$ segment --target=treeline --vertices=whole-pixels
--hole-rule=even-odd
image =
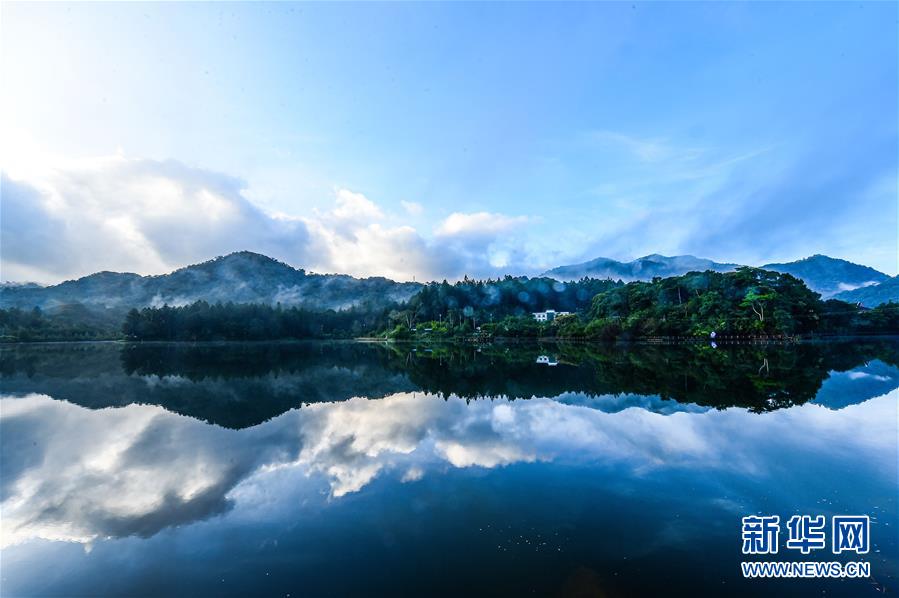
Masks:
[[[528,324],[533,321],[532,313],[549,309],[574,313],[588,309],[594,296],[605,291],[622,286],[622,282],[618,281],[584,278],[578,281],[563,282],[548,278],[506,277],[501,279],[473,280],[467,278],[452,284],[446,281],[427,284],[403,306],[391,313],[391,329],[387,335],[396,338],[412,337],[414,332],[427,332],[432,336],[446,337],[470,334],[485,326],[494,330],[499,322],[515,322],[517,328],[527,328],[538,335],[539,329]]]
[[[594,297],[583,330],[585,336],[604,338],[662,336],[708,336],[712,333],[730,335],[799,335],[814,332],[819,328],[822,313],[820,297],[791,275],[749,268],[741,268],[735,272],[721,273],[711,271],[699,272],[647,282],[634,282]]]
[[[0,342],[71,341],[108,340],[120,337],[120,326],[122,313],[114,310],[91,310],[79,304],[64,306],[49,314],[37,307],[30,310],[23,310],[18,308],[0,309]]]
[[[129,310],[122,328],[123,337],[130,340],[179,341],[302,339],[307,338],[351,338],[386,327],[388,320],[388,310],[357,309],[316,311],[295,307],[283,308],[279,305],[219,303],[213,304],[199,301],[189,305],[178,307],[165,306]]]
[[[585,278],[578,281],[563,282],[548,278],[506,277],[502,279],[492,280],[471,280],[467,278],[453,284],[446,282],[428,284],[409,300],[406,309],[418,320],[448,320],[452,325],[468,318],[474,326],[484,322],[500,320],[505,317],[525,315],[549,309],[574,312],[588,308],[594,296],[610,289],[619,287],[624,283],[607,280]]]
[[[708,337],[712,335],[789,336],[883,334],[899,334],[899,304],[887,303],[871,310],[833,299],[824,301],[792,275],[742,267],[733,273],[694,272],[681,276],[625,284],[619,281],[588,279],[566,283],[544,278],[505,278],[497,280],[430,283],[406,302],[378,308],[369,303],[344,310],[319,311],[278,305],[198,302],[180,307],[150,307],[128,311],[92,310],[80,305],[56,307],[53,315],[13,308],[0,311],[0,338],[5,341],[126,339],[171,341],[260,340],[377,336],[398,339],[483,338],[501,337],[624,340],[652,337]],[[546,322],[536,322],[532,313],[549,309],[571,313]]]
[[[899,305],[891,303],[868,309],[837,300],[823,301],[800,280],[791,275],[751,268],[741,268],[734,272],[722,273],[707,271],[644,282],[619,283],[598,280],[598,292],[585,302],[575,293],[567,303],[548,301],[537,303],[529,312],[509,299],[508,309],[493,311],[502,318],[486,318],[483,304],[469,300],[459,317],[453,317],[460,303],[455,288],[431,285],[422,291],[425,295],[417,309],[411,301],[408,316],[426,315],[429,319],[395,323],[388,335],[395,338],[448,337],[475,334],[490,336],[534,338],[579,338],[593,340],[637,339],[646,337],[732,335],[765,336],[790,336],[870,334],[899,334]],[[572,313],[547,322],[537,322],[530,312],[549,308]],[[586,280],[559,291],[588,289]],[[476,283],[469,283],[469,288],[478,288]]]
[[[818,294],[808,289],[802,281],[792,275],[745,267],[729,273],[699,272],[648,282],[634,282],[598,295],[594,298],[583,329],[585,336],[604,338],[663,336],[708,336],[712,333],[727,335],[777,336],[801,336],[813,334],[862,334],[899,332],[899,306],[888,304],[869,311],[835,299],[823,303]]]

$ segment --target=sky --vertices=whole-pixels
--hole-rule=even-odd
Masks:
[[[899,10],[896,3],[327,3],[3,3],[0,7],[0,234],[0,279],[52,283],[102,270],[156,274],[238,250],[254,250],[308,270],[420,280],[532,273],[601,256],[627,260],[652,253],[683,254],[754,265],[823,253],[897,274],[897,211]]]

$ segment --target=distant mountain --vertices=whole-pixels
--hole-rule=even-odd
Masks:
[[[0,282],[0,288],[40,288],[44,286],[34,282],[24,282],[8,281]]]
[[[899,275],[888,279],[878,284],[863,287],[849,291],[845,291],[835,294],[833,298],[852,303],[860,303],[864,306],[869,307],[875,307],[880,304],[889,302],[890,301],[899,302]]]
[[[360,279],[345,275],[308,273],[263,255],[243,251],[180,269],[166,275],[146,276],[130,273],[101,272],[48,287],[7,285],[0,288],[0,307],[40,308],[52,310],[69,304],[80,304],[92,308],[121,309],[133,307],[189,304],[198,300],[244,303],[261,303],[305,306],[314,309],[340,309],[367,302],[377,305],[408,299],[422,286],[416,283],[401,283],[378,277]]]
[[[558,267],[544,272],[544,276],[564,281],[577,280],[584,277],[630,281],[641,280],[650,280],[655,277],[666,277],[682,275],[688,272],[712,270],[719,272],[731,271],[737,268],[738,264],[720,263],[690,255],[672,256],[663,256],[656,253],[628,262],[624,262],[602,257],[583,263]]]
[[[37,306],[46,311],[68,310],[74,317],[79,311],[73,307],[79,305],[92,310],[105,309],[113,316],[131,307],[189,304],[200,299],[210,302],[261,303],[305,306],[312,309],[341,309],[364,303],[380,306],[408,299],[423,286],[418,283],[402,283],[379,277],[358,279],[347,275],[309,273],[260,254],[245,251],[234,253],[159,276],[143,276],[132,273],[101,272],[55,285],[45,287],[32,283],[3,283],[0,287],[0,308],[17,307],[27,309]],[[891,299],[899,301],[899,281],[872,268],[821,255],[815,255],[795,262],[765,265],[761,268],[793,274],[825,298],[836,296],[840,299],[872,306]],[[692,271],[731,271],[740,266],[730,263],[721,263],[688,255],[670,257],[653,254],[628,262],[599,258],[579,264],[558,267],[545,272],[543,276],[565,281],[586,277],[632,281],[679,275]]]
[[[790,274],[804,281],[809,288],[821,294],[825,300],[839,293],[877,284],[889,280],[889,276],[872,268],[847,261],[822,255],[813,256],[792,262],[766,264],[760,268]]]
[[[690,255],[668,256],[653,254],[628,262],[622,262],[607,258],[599,258],[583,263],[558,267],[547,271],[542,275],[564,281],[576,280],[584,277],[620,279],[626,281],[648,281],[655,277],[665,277],[682,275],[691,271],[707,271],[728,272],[740,266],[732,263],[720,263]],[[804,281],[809,288],[819,293],[826,299],[843,292],[873,286],[890,280],[889,276],[872,268],[843,260],[821,255],[814,255],[794,262],[766,264],[760,268],[790,274]],[[880,294],[894,292],[889,289],[881,289]],[[871,301],[878,295],[872,294]]]

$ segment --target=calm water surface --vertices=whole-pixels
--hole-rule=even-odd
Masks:
[[[735,347],[627,347],[531,345],[472,347],[314,343],[131,346],[116,344],[7,346],[0,349],[0,441],[2,445],[0,590],[4,596],[159,595],[506,595],[617,596],[670,594],[860,596],[897,592],[897,407],[899,400],[899,340],[852,340],[791,346]],[[742,580],[740,518],[753,514],[870,514],[872,580]],[[781,547],[780,560],[803,559]],[[829,552],[805,558],[834,561]]]

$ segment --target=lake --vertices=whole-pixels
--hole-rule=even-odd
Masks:
[[[476,346],[307,342],[263,344],[69,344],[11,345],[0,347],[0,443],[2,447],[2,591],[4,596],[122,595],[423,596],[503,595],[618,596],[671,594],[861,596],[899,591],[897,541],[897,406],[899,402],[899,339],[851,339],[788,345],[683,345],[497,344]],[[754,558],[741,554],[741,517],[778,514],[783,521],[794,515],[870,515],[870,552],[863,556],[791,550]],[[744,580],[741,560],[775,560],[870,561],[873,575],[866,579]]]

